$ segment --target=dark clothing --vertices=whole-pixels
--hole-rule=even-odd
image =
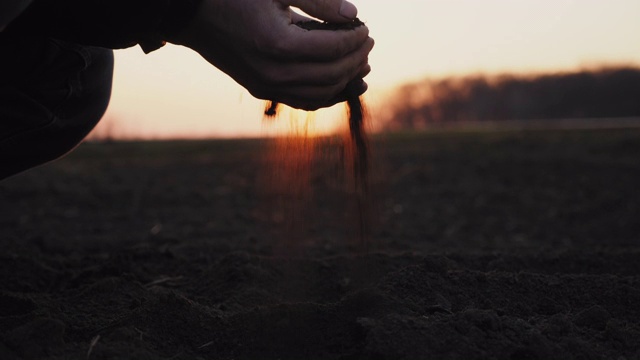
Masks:
[[[83,46],[54,39],[40,38],[6,38],[0,33],[0,87],[0,180],[30,168],[58,158],[74,148],[96,125],[106,110],[110,97],[113,66],[113,53],[110,49]]]
[[[104,47],[113,49],[126,48],[139,44],[146,53],[157,49],[178,32],[194,17],[201,0],[36,0],[16,19],[8,26],[5,33],[49,37],[85,45]]]
[[[157,49],[185,26],[193,17],[201,0],[36,0],[0,34],[0,180],[61,156],[75,147],[89,133],[102,117],[109,103],[113,71],[113,49],[130,47],[139,44],[146,53]]]

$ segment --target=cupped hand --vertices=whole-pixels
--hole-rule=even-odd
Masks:
[[[304,30],[294,24],[299,21],[309,19],[291,8],[296,7],[313,17],[328,22],[345,23],[354,20],[358,12],[354,6],[345,0],[204,0],[194,20],[186,29],[168,41],[189,47],[201,54],[206,60],[230,76],[257,98],[280,102],[296,108],[311,110],[330,106],[345,99],[340,95],[350,81],[360,79],[367,75],[371,69],[368,63],[368,55],[374,44],[365,25],[351,30],[330,31],[326,30]],[[366,83],[360,82],[360,93],[366,91]]]

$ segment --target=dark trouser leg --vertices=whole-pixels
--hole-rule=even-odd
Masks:
[[[7,37],[0,33],[0,180],[28,169],[60,157],[74,148],[95,126],[104,114],[110,99],[113,68],[113,52],[109,49],[82,46],[52,39]]]

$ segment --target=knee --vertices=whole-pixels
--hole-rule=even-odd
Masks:
[[[78,75],[76,83],[70,83],[70,95],[66,102],[55,112],[59,126],[75,132],[79,132],[78,136],[84,138],[102,118],[108,107],[111,96],[114,59],[112,50],[101,48],[87,48],[89,61],[86,67]]]
[[[107,110],[110,100],[112,88],[113,65],[114,61],[112,51],[104,48],[87,48],[88,56],[87,66],[74,77],[69,83],[69,94],[66,100],[53,111],[53,120],[47,132],[50,139],[44,142],[48,144],[51,160],[62,156],[73,149],[88,135],[101,119]]]
[[[94,53],[94,63],[96,74],[94,79],[89,80],[89,82],[94,84],[97,88],[92,96],[95,96],[96,106],[96,114],[100,117],[102,117],[106,111],[111,98],[114,61],[113,51],[111,49],[95,48]]]
[[[66,55],[56,57],[47,67],[50,71],[37,78],[41,80],[34,88],[0,87],[0,114],[5,120],[0,129],[0,179],[61,157],[78,145],[102,118],[109,104],[112,86],[113,66],[113,51],[108,49],[76,46],[76,48],[59,53]],[[64,74],[61,69],[68,70]]]

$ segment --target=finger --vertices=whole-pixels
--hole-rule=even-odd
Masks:
[[[202,54],[206,59],[224,71],[236,81],[241,84],[255,97],[260,99],[277,101],[299,109],[312,110],[333,105],[338,102],[344,101],[344,96],[336,98],[345,89],[348,82],[352,79],[365,77],[370,70],[366,57],[358,68],[352,69],[336,84],[325,85],[316,81],[299,81],[292,85],[279,82],[264,81],[265,68],[255,68],[255,63],[251,63],[241,57],[237,57],[232,53],[214,51],[210,53],[206,51]],[[236,67],[240,61],[244,62],[241,72]],[[289,64],[280,64],[280,67],[288,68]]]
[[[303,22],[312,21],[312,18],[308,17],[294,11],[291,11],[291,20],[293,24],[300,23],[298,22]]]
[[[279,0],[282,4],[299,8],[308,14],[319,19],[330,22],[347,22],[355,19],[357,15],[357,8],[351,3],[345,0]]]
[[[355,79],[349,83],[345,89],[327,103],[332,105],[327,106],[331,106],[339,103],[344,102],[355,96],[359,97],[363,94],[368,90],[368,84],[361,79]]]
[[[300,109],[312,111],[321,108],[331,107],[332,106],[339,103],[345,102],[355,97],[358,97],[365,93],[368,89],[368,84],[361,79],[353,79],[342,91],[332,98],[323,102],[311,103],[314,106],[310,108],[301,107],[297,107]],[[310,104],[307,103],[302,106]]]
[[[294,108],[312,111],[321,108],[333,106],[337,103],[346,101],[349,98],[363,94],[368,89],[368,85],[361,78],[356,78],[349,81],[333,86],[301,86],[285,87],[277,89],[271,88],[265,89],[255,88],[249,91],[254,97],[266,100],[270,100],[285,104]]]
[[[370,30],[365,26],[360,26],[352,31],[345,30],[341,31],[319,30],[310,31],[302,29],[292,24],[289,29],[288,38],[281,43],[287,48],[281,53],[296,54],[300,57],[306,59],[331,60],[339,58],[357,49],[368,36]],[[358,14],[355,6],[346,0],[279,0],[282,5],[294,6],[302,10],[306,13],[321,20],[329,22],[345,23],[354,20]],[[292,17],[293,23],[298,22],[298,16],[292,10]]]
[[[357,50],[366,42],[369,37],[369,29],[365,26],[360,26],[352,30],[306,30],[294,25],[290,25],[286,41],[280,42],[284,47],[280,53],[287,54],[290,58],[293,53],[300,60],[332,61],[340,58],[352,52]]]
[[[265,100],[269,100],[285,104],[291,107],[309,111],[313,111],[323,107],[331,106],[330,102],[336,97],[334,94],[339,94],[341,90],[334,86],[326,86],[322,87],[314,86],[296,86],[279,89],[267,88],[269,89],[254,88],[249,90],[254,97]]]
[[[268,83],[280,86],[293,85],[335,85],[358,76],[362,77],[366,74],[362,71],[368,64],[368,55],[373,46],[373,39],[370,39],[358,50],[338,60],[329,62],[300,62],[300,61],[284,63],[280,61],[268,59],[254,59],[252,65],[260,75],[261,80]]]

